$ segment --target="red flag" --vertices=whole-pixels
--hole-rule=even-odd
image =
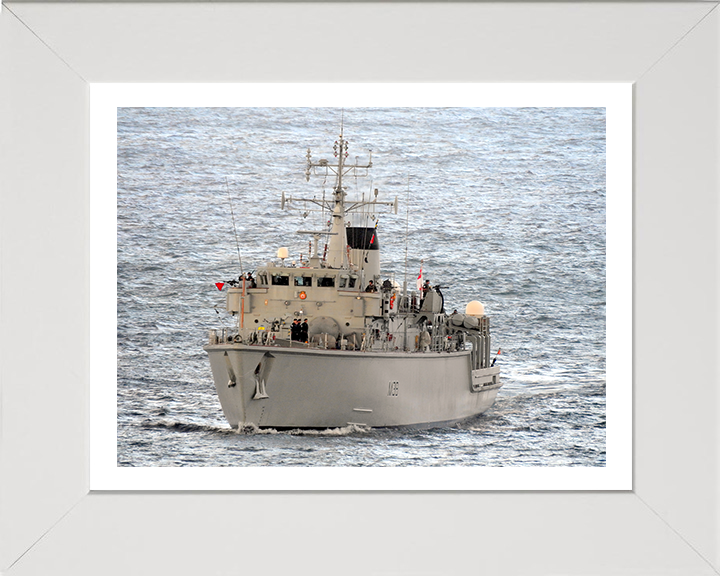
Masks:
[[[225,283],[223,282],[217,282],[219,283],[215,283],[215,284],[219,291],[221,291]]]
[[[423,281],[422,264],[421,267],[420,272],[419,274],[416,281],[417,290],[421,290],[423,286]]]

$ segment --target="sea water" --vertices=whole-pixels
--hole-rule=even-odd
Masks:
[[[604,108],[389,108],[381,109],[279,108],[118,108],[117,256],[118,310],[117,354],[118,466],[604,466],[606,462],[605,341],[606,138]],[[345,428],[323,431],[232,430],[223,417],[204,347],[209,329],[234,325],[225,308],[225,294],[214,285],[266,264],[281,246],[289,247],[291,261],[308,252],[308,239],[295,230],[325,228],[328,213],[304,214],[280,208],[281,195],[319,198],[332,193],[333,180],[320,177],[305,181],[306,152],[329,160],[342,123],[351,162],[366,163],[372,149],[373,170],[345,178],[349,193],[368,196],[378,187],[380,200],[400,202],[397,216],[388,208],[377,212],[383,276],[413,286],[421,268],[432,284],[442,284],[446,310],[463,310],[469,300],[482,300],[488,313],[503,386],[489,412],[453,426],[426,430]]]

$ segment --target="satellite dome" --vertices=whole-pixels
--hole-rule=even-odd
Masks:
[[[480,301],[475,300],[468,303],[465,310],[465,314],[471,316],[477,317],[481,317],[485,315],[484,306]]]

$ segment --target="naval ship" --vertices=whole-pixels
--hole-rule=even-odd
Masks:
[[[372,151],[364,164],[348,162],[348,142],[341,133],[333,148],[333,160],[314,159],[308,148],[305,176],[308,183],[313,175],[334,181],[332,192],[319,198],[294,198],[282,193],[280,208],[323,211],[328,219],[320,229],[298,231],[308,238],[308,253],[290,262],[288,247],[280,247],[273,261],[226,284],[226,309],[233,317],[233,326],[210,330],[206,347],[217,393],[230,426],[284,429],[361,427],[428,427],[448,425],[482,413],[491,407],[501,386],[500,372],[491,353],[489,320],[480,301],[469,301],[464,312],[446,313],[440,285],[434,287],[422,282],[422,271],[412,288],[381,276],[377,210],[390,208],[397,215],[399,201],[379,201],[377,188],[358,198],[351,198],[344,182],[355,176],[367,176],[372,166]]]

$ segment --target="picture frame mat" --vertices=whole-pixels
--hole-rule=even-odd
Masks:
[[[91,86],[91,275],[91,490],[155,489],[374,490],[504,490],[631,489],[631,372],[632,327],[631,288],[632,269],[631,252],[625,248],[632,243],[631,86],[626,84],[486,84],[436,84],[360,84],[124,85],[102,84]],[[205,467],[194,471],[187,467],[117,467],[116,388],[108,385],[104,373],[116,366],[116,292],[109,288],[117,285],[112,255],[117,253],[115,229],[116,225],[116,110],[121,107],[152,106],[190,107],[197,106],[328,106],[335,101],[354,106],[472,107],[495,106],[524,107],[604,107],[607,126],[607,295],[609,314],[607,320],[607,396],[607,465],[600,467],[409,467],[348,467],[337,469],[326,467]]]

